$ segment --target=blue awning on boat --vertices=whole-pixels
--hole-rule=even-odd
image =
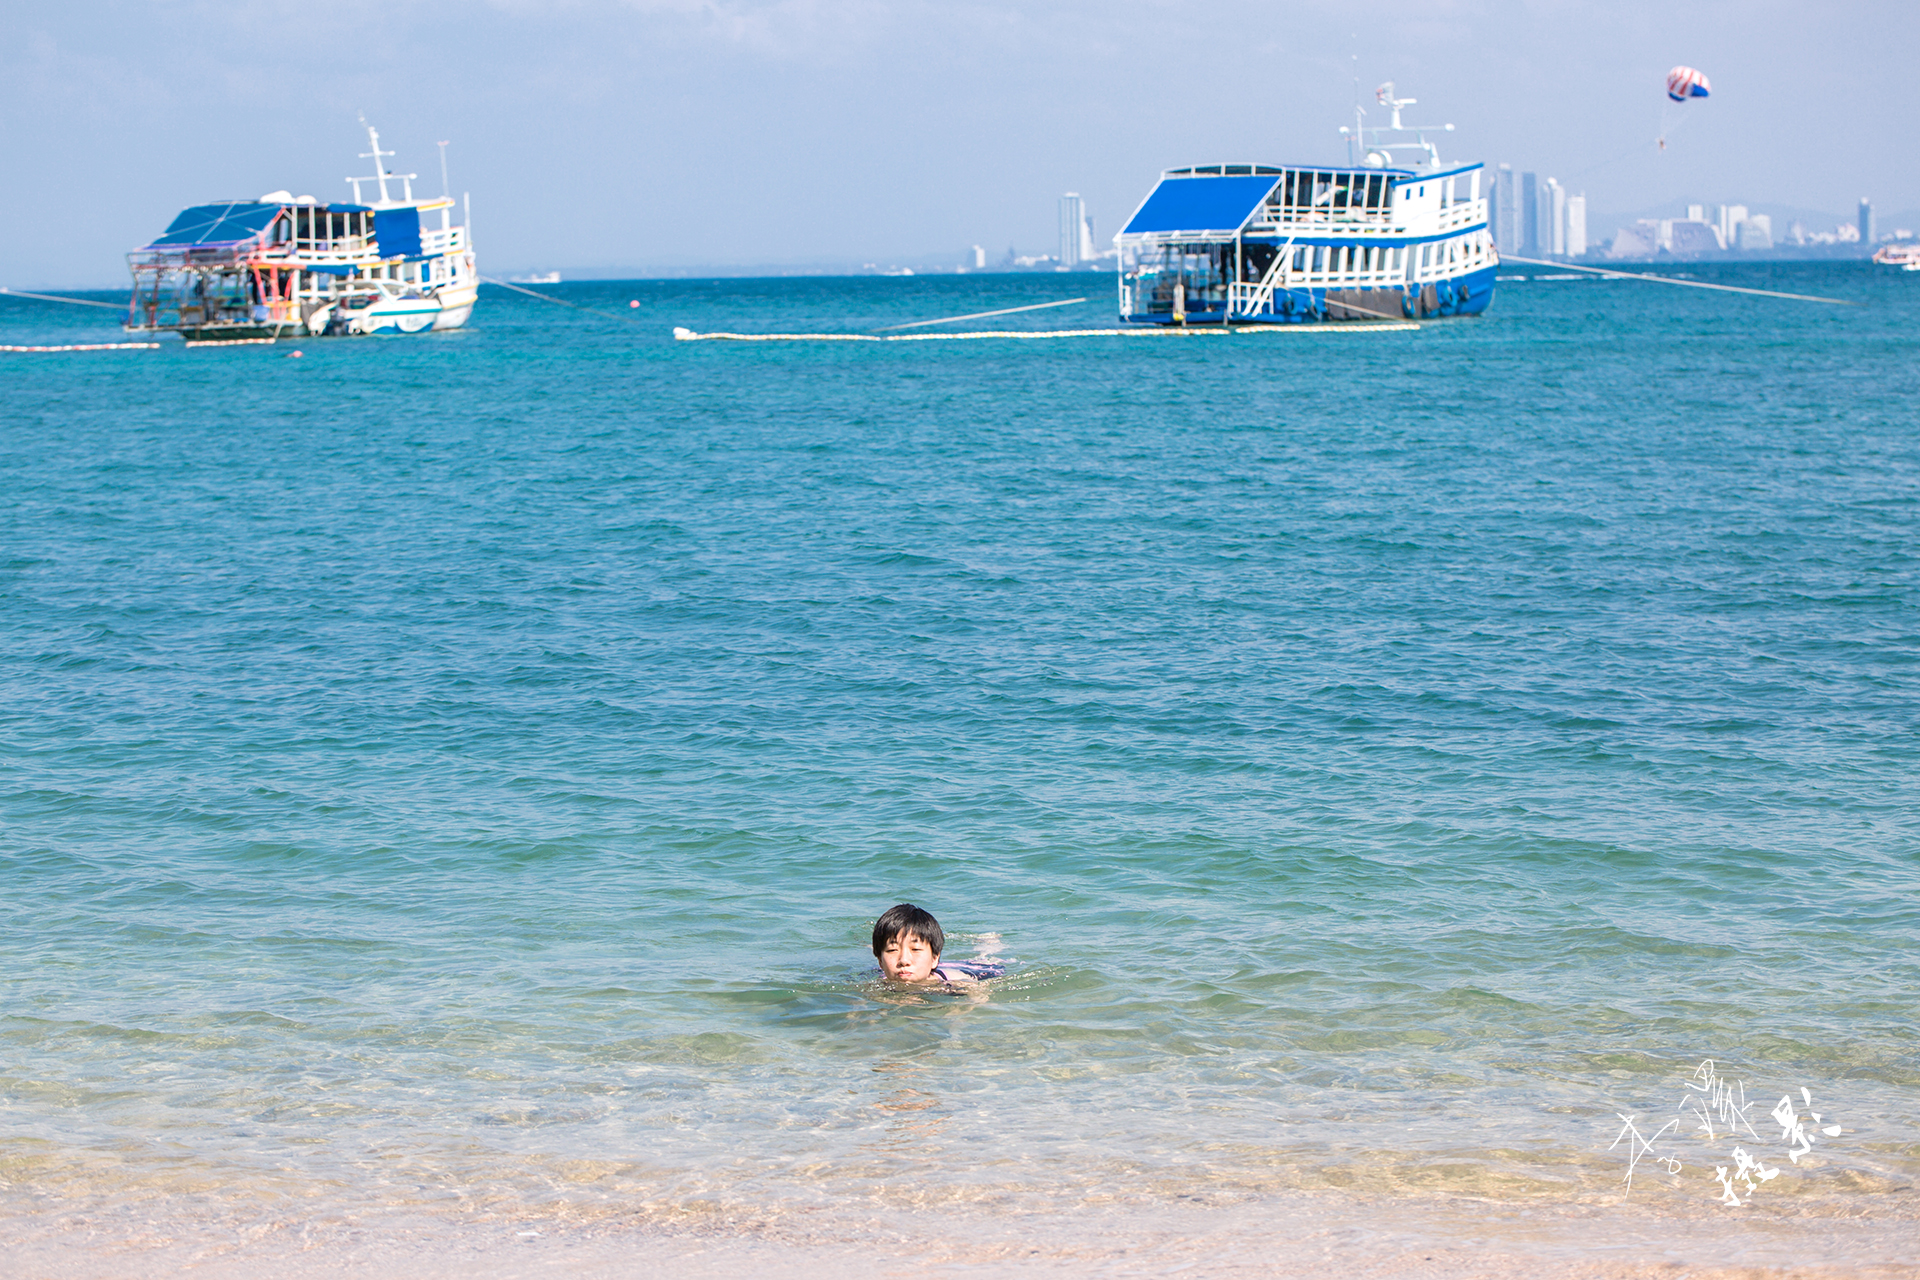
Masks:
[[[235,244],[251,239],[271,224],[284,206],[278,204],[247,201],[189,207],[177,215],[165,232],[148,247]]]
[[[303,271],[319,274],[326,274],[339,277],[346,277],[352,275],[357,269],[356,265],[350,264],[324,264],[305,262],[295,264]]]
[[[422,252],[419,216],[417,208],[379,209],[374,215],[374,237],[382,257],[418,257]]]
[[[1165,176],[1125,226],[1122,235],[1185,232],[1208,232],[1229,236],[1241,229],[1279,180],[1279,175]]]

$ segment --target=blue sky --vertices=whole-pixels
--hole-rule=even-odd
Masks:
[[[1920,178],[1894,125],[1920,26],[1912,4],[1671,3],[1508,0],[1367,5],[1299,0],[1117,0],[1016,4],[961,0],[291,0],[84,0],[64,5],[8,0],[0,14],[0,157],[12,197],[0,203],[0,283],[14,287],[112,285],[124,278],[123,256],[188,204],[285,188],[339,200],[365,165],[361,111],[429,192],[440,189],[436,141],[446,139],[455,192],[471,191],[483,270],[908,260],[982,244],[992,255],[1053,250],[1056,196],[1082,192],[1104,240],[1170,164],[1338,159],[1358,80],[1367,102],[1384,79],[1421,101],[1409,116],[1456,123],[1447,158],[1504,161],[1557,176],[1602,215],[1682,200],[1790,205],[1848,216],[1863,194],[1888,213],[1920,207]],[[1677,62],[1706,70],[1715,96],[1682,109],[1667,152],[1659,152],[1665,71]]]

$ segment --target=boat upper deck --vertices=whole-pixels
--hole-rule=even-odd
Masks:
[[[1429,238],[1455,235],[1486,223],[1487,211],[1481,189],[1482,165],[1475,163],[1432,172],[1380,167],[1215,165],[1167,170],[1115,239],[1130,244],[1226,242],[1245,237],[1318,238],[1345,241],[1356,237]]]
[[[178,214],[162,235],[133,253],[137,262],[256,263],[292,266],[371,262],[400,258],[415,259],[458,253],[468,248],[465,228],[449,224],[454,201],[446,197],[388,207],[296,201],[234,201],[190,207]],[[430,213],[440,214],[438,227],[422,221]]]

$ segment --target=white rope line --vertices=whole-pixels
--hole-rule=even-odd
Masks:
[[[104,302],[28,292],[0,287],[0,295],[28,298],[39,300],[107,308],[117,310],[124,310],[125,304]]]
[[[1400,321],[1403,317],[1384,312],[1376,311],[1347,302],[1328,297],[1323,304],[1329,311],[1335,306],[1384,320]],[[1290,289],[1283,291],[1289,293],[1294,292]]]
[[[510,282],[481,275],[477,278],[485,283],[508,289],[534,298],[609,318],[626,320],[630,317],[598,308],[576,303],[532,290]]]
[[[1865,304],[1856,301],[1716,284],[1700,281],[1684,280],[1650,273],[1622,271],[1580,266],[1571,263],[1541,260],[1504,254],[1500,258],[1500,262],[1514,262],[1593,274],[1612,279],[1631,279],[1655,282],[1679,286],[1837,305],[1861,306]]]
[[[1086,297],[973,313],[938,319],[920,321],[881,327],[874,332],[883,333],[895,330],[914,328],[1017,313],[1077,304],[1087,302]]]

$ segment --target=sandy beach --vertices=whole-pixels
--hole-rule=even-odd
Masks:
[[[862,1280],[906,1276],[1283,1276],[1314,1280],[1641,1280],[1876,1280],[1920,1276],[1920,1199],[1907,1192],[1858,1217],[1749,1211],[1650,1212],[1643,1206],[1504,1205],[1463,1200],[1395,1201],[1313,1196],[1216,1204],[1121,1204],[1057,1214],[821,1213],[779,1222],[609,1219],[587,1225],[535,1218],[394,1216],[309,1219],[290,1214],[198,1219],[150,1217],[137,1205],[91,1214],[46,1211],[10,1217],[0,1228],[10,1274],[24,1280],[147,1280],[188,1275],[216,1280],[301,1279],[349,1275],[375,1280],[504,1280],[543,1276],[590,1280],[636,1277],[754,1277],[758,1280]]]

